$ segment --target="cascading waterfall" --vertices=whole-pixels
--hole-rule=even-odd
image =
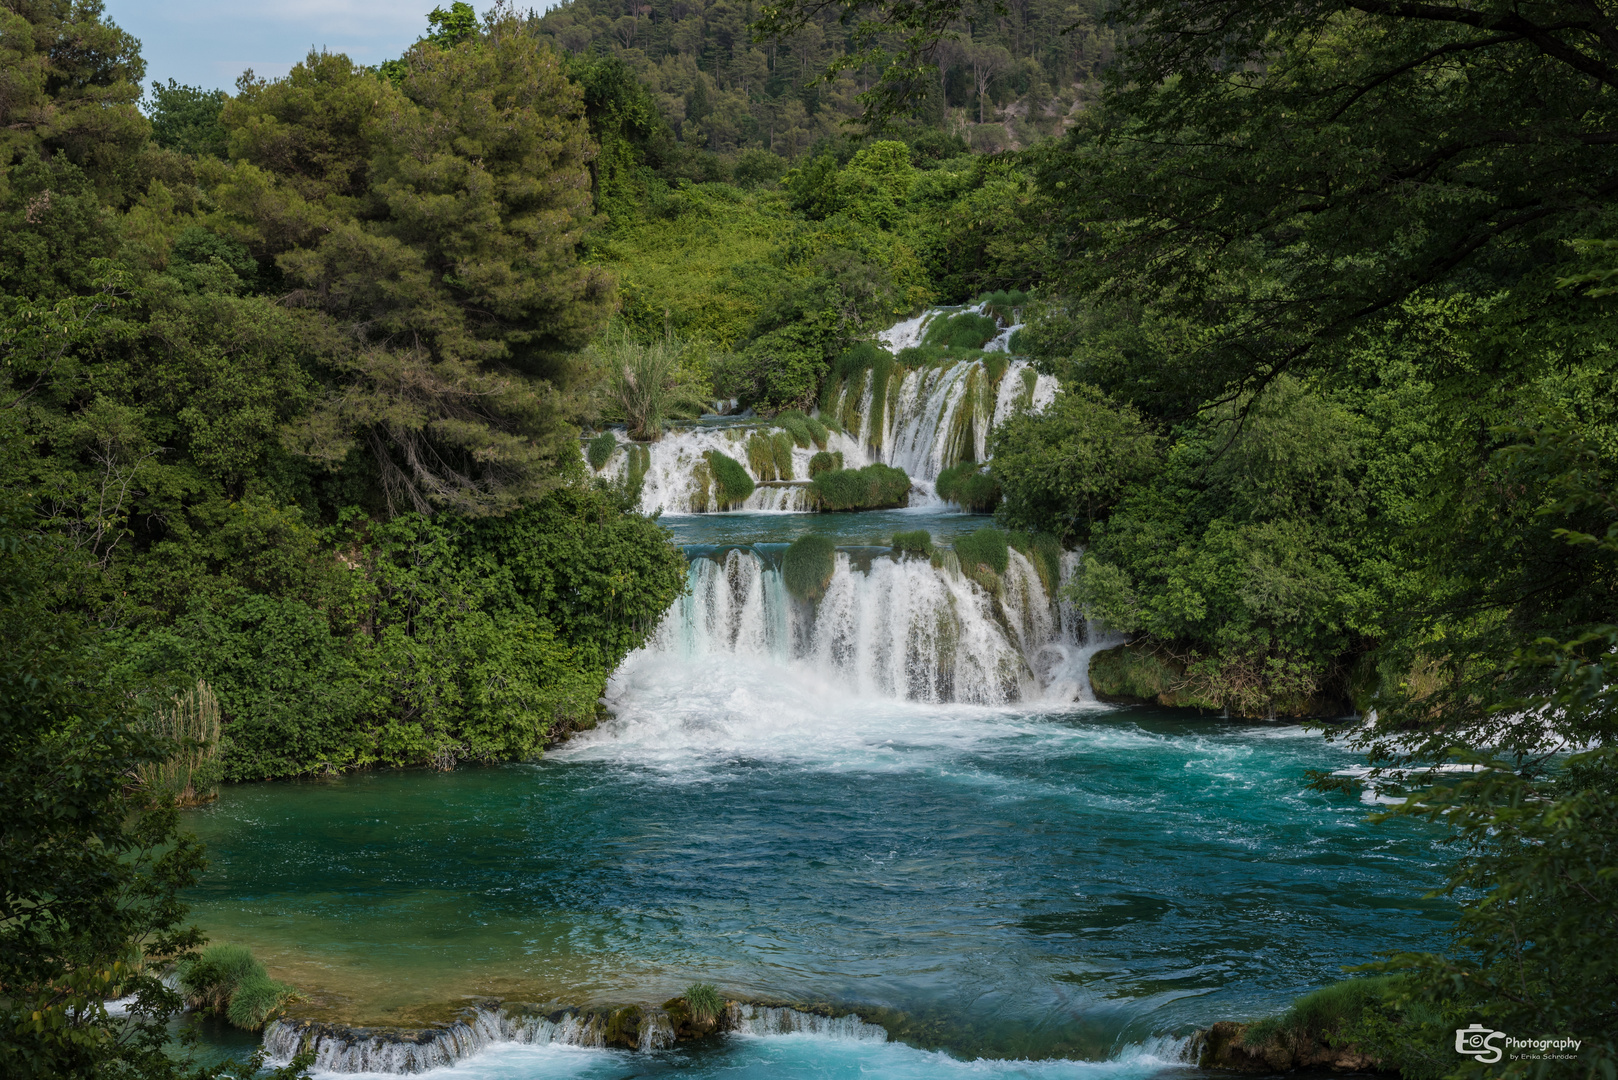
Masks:
[[[1090,654],[1110,643],[1051,595],[1034,564],[1017,551],[1008,552],[1008,569],[992,590],[955,569],[922,558],[874,556],[862,568],[849,552],[839,552],[826,594],[814,605],[790,597],[769,545],[694,556],[688,568],[690,591],[673,606],[647,648],[657,654],[697,657],[721,655],[802,665],[850,693],[923,702],[953,702],[987,705],[1039,701],[1062,703],[1091,700],[1086,672]],[[1075,557],[1064,560],[1064,576],[1072,572]]]
[[[937,501],[930,486],[943,469],[961,460],[987,461],[991,431],[1020,408],[1042,410],[1053,401],[1059,387],[1054,377],[1038,374],[1026,360],[1010,358],[997,382],[990,368],[980,358],[907,370],[887,386],[883,409],[872,411],[873,377],[870,371],[850,380],[837,397],[836,415],[858,415],[858,430],[830,433],[825,450],[841,454],[846,469],[881,463],[901,468],[918,484],[911,496],[912,507]],[[723,510],[704,457],[705,452],[722,452],[747,468],[746,441],[753,429],[731,423],[725,426],[700,426],[672,431],[647,447],[649,459],[643,479],[640,509],[646,513],[704,513]],[[738,510],[790,512],[811,510],[806,493],[810,459],[820,447],[792,449],[792,481],[763,481]],[[950,309],[932,309],[896,325],[878,338],[894,352],[918,343],[930,319]],[[617,480],[630,469],[629,454],[622,447],[603,468],[603,475]],[[1006,327],[984,347],[984,352],[1005,352],[1019,323]]]

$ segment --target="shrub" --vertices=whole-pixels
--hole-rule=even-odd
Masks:
[[[724,508],[741,504],[753,493],[756,484],[739,462],[718,451],[708,451],[705,455],[709,463],[718,503]]]
[[[942,471],[935,482],[935,490],[939,497],[958,504],[966,509],[978,512],[990,512],[1000,503],[1001,493],[998,482],[987,466],[972,462],[961,462]]]
[[[723,1009],[723,1002],[715,986],[708,983],[696,983],[687,988],[685,995],[692,1019],[700,1023],[711,1023],[718,1018]]]
[[[812,455],[809,464],[809,478],[812,479],[822,473],[844,469],[842,451],[830,452],[824,450]]]
[[[893,536],[892,547],[896,552],[928,556],[932,555],[933,547],[930,534],[927,530],[900,531]]]
[[[600,471],[611,458],[617,447],[616,436],[610,431],[603,431],[589,440],[586,450],[586,458],[594,471]]]
[[[895,508],[907,505],[912,482],[903,470],[880,464],[872,464],[856,470],[848,469],[823,472],[813,477],[811,485],[812,501],[822,510],[839,511]]]
[[[810,534],[799,538],[789,545],[783,558],[782,574],[788,591],[793,595],[805,600],[816,601],[823,597],[835,570],[836,550],[832,542],[824,536]]]
[[[190,1007],[222,1016],[240,984],[252,978],[268,978],[265,969],[246,946],[221,944],[211,946],[180,968],[179,983]]]
[[[953,547],[965,571],[975,566],[986,566],[1002,576],[1006,571],[1009,563],[1007,536],[1005,532],[990,525],[955,540]]]

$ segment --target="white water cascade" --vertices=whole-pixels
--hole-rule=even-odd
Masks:
[[[991,431],[1019,409],[1041,411],[1053,402],[1059,388],[1055,377],[1038,374],[1025,359],[1009,358],[996,379],[997,366],[972,358],[948,365],[926,365],[898,373],[887,385],[882,409],[872,409],[874,373],[866,372],[841,389],[832,419],[856,418],[848,431],[831,431],[824,449],[841,454],[845,469],[881,462],[902,469],[916,482],[910,505],[922,506],[937,502],[931,484],[942,470],[960,460],[987,461]],[[648,446],[640,506],[642,513],[703,513],[720,509],[711,490],[703,455],[717,450],[749,469],[744,443],[752,432],[780,430],[763,423],[749,426],[731,424],[677,429]],[[806,489],[810,458],[821,448],[813,446],[792,450],[793,481],[762,482],[739,509],[749,511],[809,511]],[[891,328],[877,338],[894,353],[918,343],[932,318],[964,310],[932,308]],[[603,467],[603,475],[617,480],[630,470],[629,450],[622,446]],[[986,353],[1006,352],[1019,323],[1007,326],[983,348]],[[963,309],[981,314],[981,307]]]
[[[1065,703],[1092,700],[1086,675],[1090,654],[1113,643],[1084,623],[1067,603],[1055,601],[1033,562],[1011,550],[1007,570],[993,591],[950,566],[915,557],[874,556],[862,568],[849,552],[838,552],[835,570],[823,598],[815,605],[792,599],[768,546],[693,558],[689,570],[690,591],[673,606],[645,651],[666,657],[710,658],[721,656],[795,666],[848,694],[914,701],[996,705],[1018,702]],[[1071,573],[1074,556],[1066,558],[1062,576]]]

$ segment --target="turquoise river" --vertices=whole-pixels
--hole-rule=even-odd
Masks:
[[[1043,593],[1027,562],[1014,555],[1000,610],[946,570],[884,550],[895,528],[928,528],[940,542],[981,523],[931,508],[872,515],[746,513],[665,518],[692,559],[692,588],[649,647],[628,659],[609,689],[614,718],[530,763],[234,786],[188,820],[210,848],[211,866],[192,899],[197,920],[214,939],[248,943],[321,1014],[354,1023],[410,1024],[445,1015],[477,995],[566,1004],[661,1002],[701,979],[735,998],[818,1004],[877,1023],[778,1036],[738,1035],[656,1053],[498,1042],[430,1074],[456,1078],[1142,1077],[1186,1074],[1179,1041],[1200,1025],[1264,1014],[1384,951],[1437,945],[1451,915],[1446,902],[1420,898],[1443,874],[1438,835],[1416,822],[1374,822],[1359,798],[1306,791],[1304,770],[1354,765],[1354,754],[1297,725],[1094,704],[1081,674],[1098,639]],[[844,552],[818,614],[784,596],[773,551],[810,528],[831,534]]]

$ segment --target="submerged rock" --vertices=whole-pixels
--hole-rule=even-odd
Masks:
[[[1338,1072],[1372,1072],[1395,1071],[1383,1069],[1379,1060],[1352,1047],[1331,1047],[1309,1035],[1278,1034],[1257,1045],[1249,1045],[1243,1040],[1251,1025],[1228,1021],[1221,1021],[1193,1036],[1188,1053],[1200,1068],[1225,1070],[1248,1074],[1272,1074],[1302,1069],[1327,1070]]]

